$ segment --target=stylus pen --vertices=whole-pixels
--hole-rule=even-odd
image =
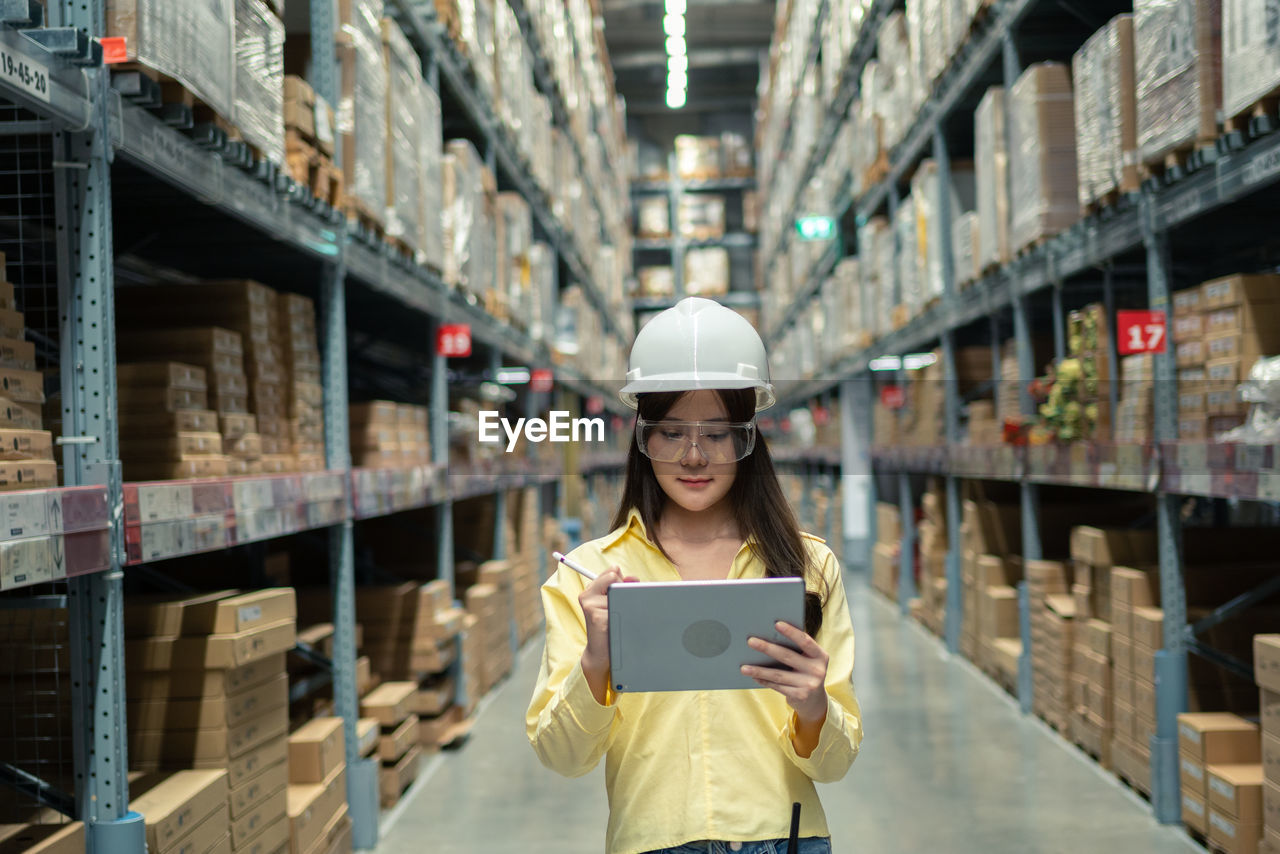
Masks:
[[[598,576],[565,556],[565,555],[557,551],[552,553],[554,558],[591,581],[596,580]]]
[[[791,820],[790,833],[787,850],[788,854],[798,854],[799,823],[801,804],[797,801],[793,806]]]

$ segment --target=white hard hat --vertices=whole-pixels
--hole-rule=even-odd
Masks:
[[[690,296],[653,318],[638,332],[631,351],[627,383],[620,391],[622,402],[637,409],[637,395],[645,393],[715,389],[756,389],[756,412],[764,410],[775,403],[764,344],[754,327],[740,314],[711,300]]]

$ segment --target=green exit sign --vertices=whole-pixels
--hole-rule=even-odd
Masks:
[[[834,239],[836,232],[836,225],[834,217],[811,215],[798,218],[796,222],[796,231],[800,239],[810,241],[830,240]]]

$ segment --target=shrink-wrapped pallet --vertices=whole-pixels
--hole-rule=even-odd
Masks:
[[[124,38],[127,62],[137,62],[174,80],[223,118],[232,117],[235,98],[235,0],[111,0],[106,5],[106,36]]]
[[[935,161],[927,159],[921,163],[912,179],[911,197],[914,201],[917,220],[916,228],[918,261],[923,288],[923,299],[928,300],[942,296],[945,290],[944,271],[944,244],[939,213],[939,204],[942,199],[938,169]],[[948,219],[952,224],[959,218],[963,210],[974,205],[974,172],[953,162],[950,185],[946,190],[946,202],[950,208]]]
[[[1073,58],[1072,68],[1074,89],[1079,201],[1083,209],[1114,192],[1127,193],[1138,189],[1135,72],[1132,15],[1120,15],[1091,37]]]
[[[482,270],[493,259],[477,257],[483,252],[485,215],[488,204],[485,169],[475,148],[467,140],[451,140],[446,147],[443,172],[445,255],[444,278],[447,284],[481,295],[488,289]]]
[[[1021,75],[1010,92],[1008,107],[1012,148],[1010,153],[1011,193],[1011,240],[1014,252],[1061,231],[1078,220],[1079,211],[1075,159],[1074,111],[1068,68],[1060,63],[1040,63],[1031,66]]]
[[[421,145],[419,149],[421,183],[419,196],[420,206],[419,221],[421,230],[418,244],[422,263],[441,273],[445,266],[445,251],[442,150],[443,146],[442,121],[439,97],[435,89],[424,79],[419,86]]]
[[[1274,2],[1267,0],[1222,0],[1223,29],[1222,34],[1223,61],[1222,66],[1223,109],[1225,117],[1232,118],[1248,114],[1256,103],[1267,97],[1274,96],[1280,87],[1280,14]]]
[[[530,293],[527,280],[528,266],[528,253],[533,241],[532,213],[528,203],[519,193],[504,192],[497,194],[495,202],[495,218],[498,253],[497,262],[497,288],[505,301],[512,320],[522,327],[526,326],[530,305]]]
[[[980,274],[978,259],[980,246],[978,214],[974,211],[967,211],[954,220],[953,227],[952,246],[955,281],[958,287],[962,287],[976,280]]]
[[[537,242],[531,246],[528,254],[529,260],[530,288],[530,315],[528,323],[528,332],[533,341],[548,342],[554,329],[556,286],[556,269],[558,256],[554,249],[545,243]]]
[[[534,92],[532,60],[517,19],[507,0],[494,0],[495,28],[495,107],[498,117],[510,131],[522,153],[531,158],[532,152],[532,133],[530,117]]]
[[[1134,30],[1139,152],[1144,162],[1155,162],[1169,153],[1212,141],[1217,136],[1217,116],[1221,106],[1221,0],[1134,0]]]
[[[231,119],[247,143],[259,149],[269,160],[279,164],[285,163],[284,117],[284,53],[285,31],[283,23],[261,0],[235,0],[235,100]]]
[[[923,99],[918,96],[919,87],[916,82],[908,39],[906,17],[900,12],[894,12],[885,19],[878,34],[879,84],[876,109],[884,124],[885,147],[891,149],[901,141],[908,126],[914,118],[918,105]]]
[[[698,193],[684,195],[680,197],[677,209],[677,231],[683,239],[696,241],[716,239],[724,236],[726,209],[725,196]]]
[[[992,87],[986,91],[975,113],[975,166],[979,244],[978,267],[982,269],[1006,263],[1010,259],[1008,179],[1009,160],[1007,147],[1006,106],[1005,90],[1001,87]]]
[[[899,249],[895,263],[897,287],[894,322],[901,319],[900,307],[907,317],[914,317],[923,306],[924,296],[918,240],[917,219],[913,198],[908,196],[899,207],[894,219],[894,228]]]
[[[452,39],[459,50],[468,61],[483,96],[491,100],[494,88],[494,12],[491,0],[435,0],[435,7],[440,20],[445,24]]]
[[[844,354],[860,346],[868,338],[867,309],[867,293],[863,285],[862,260],[857,256],[849,256],[842,259],[836,266],[833,278],[842,295],[841,305],[843,312],[837,325],[840,330],[838,348]]]
[[[686,251],[684,262],[684,279],[685,293],[690,296],[719,296],[728,292],[730,268],[728,251],[722,248],[705,248]]]
[[[422,160],[421,93],[422,77],[419,57],[397,23],[389,18],[383,18],[383,37],[384,59],[387,76],[385,155],[386,210],[384,223],[388,235],[402,241],[416,252],[422,228],[419,219],[422,214],[420,195],[422,188]]]
[[[864,313],[864,326],[873,338],[878,338],[888,331],[895,298],[894,289],[893,231],[888,221],[882,217],[874,217],[858,229],[858,241],[862,261],[859,268],[866,309]]]
[[[638,295],[642,297],[668,297],[673,296],[675,291],[673,270],[670,266],[643,267],[637,271]]]
[[[674,145],[677,173],[680,178],[688,180],[715,178],[720,176],[720,139],[716,137],[706,137],[687,135],[680,135],[675,138]]]
[[[343,173],[347,200],[366,216],[381,222],[384,216],[387,195],[385,162],[386,150],[386,102],[388,95],[382,43],[382,0],[351,0],[338,6],[349,15],[340,22],[337,50],[342,80],[336,119],[338,131],[342,138]]]

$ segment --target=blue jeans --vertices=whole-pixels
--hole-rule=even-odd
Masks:
[[[731,843],[719,841],[700,841],[650,852],[646,854],[788,854],[788,840],[784,839],[762,841],[742,842],[740,848],[736,850],[730,847]],[[831,854],[830,838],[822,837],[809,837],[799,839],[798,850],[799,854]]]

